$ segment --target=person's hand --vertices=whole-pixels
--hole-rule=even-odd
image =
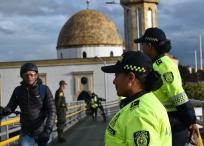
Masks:
[[[12,113],[10,108],[8,107],[3,108],[3,107],[0,106],[0,119],[4,118],[3,117],[8,115]]]
[[[38,145],[42,144],[40,145],[45,144],[49,141],[49,140],[51,132],[49,129],[45,129],[42,133],[40,133],[36,141],[37,141]]]
[[[22,113],[20,111],[16,111],[14,112],[16,115],[20,115]]]
[[[4,108],[0,106],[0,115],[3,115],[4,109]]]
[[[191,124],[189,127],[190,134],[189,138],[189,142],[194,145],[197,145],[198,144],[199,130],[196,124]]]
[[[0,106],[0,120],[3,118],[4,108]]]

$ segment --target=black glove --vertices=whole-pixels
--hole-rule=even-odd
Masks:
[[[37,144],[40,145],[46,144],[49,140],[51,132],[51,130],[47,128],[43,131],[43,132],[39,134],[38,138],[36,140]]]
[[[11,114],[11,109],[7,107],[4,108],[0,106],[0,118],[4,118],[3,117],[8,115]]]
[[[2,119],[4,111],[4,108],[0,106],[0,119]]]
[[[4,108],[0,106],[0,115],[3,115],[4,109]]]

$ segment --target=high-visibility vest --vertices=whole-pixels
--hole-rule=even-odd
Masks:
[[[177,110],[176,107],[189,101],[189,100],[182,86],[182,82],[178,68],[177,64],[174,63],[172,59],[167,56],[164,56],[160,58],[153,63],[153,69],[158,72],[161,76],[163,83],[163,85],[157,90],[153,92],[156,96],[162,103],[164,105],[168,112],[175,111]]]
[[[147,93],[142,96],[134,100],[125,106],[113,117],[108,126],[105,133],[105,146],[161,146],[172,146],[172,142],[171,129],[166,109],[165,108],[153,93]]]
[[[97,108],[98,106],[98,101],[97,96],[93,96],[95,97],[91,98],[91,107],[93,108]]]

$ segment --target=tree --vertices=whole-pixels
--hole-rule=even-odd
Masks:
[[[204,83],[198,82],[193,82],[195,83],[191,82],[186,82],[183,87],[184,87],[184,89],[186,92],[189,98],[191,99],[204,100]]]

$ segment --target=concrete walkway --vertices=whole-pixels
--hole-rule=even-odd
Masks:
[[[75,126],[70,129],[66,132],[65,131],[66,143],[57,143],[57,140],[54,141],[54,146],[104,146],[104,136],[105,130],[109,122],[109,120],[108,118],[108,122],[104,123],[101,117],[98,117],[97,121],[93,121],[91,117],[87,117]]]

